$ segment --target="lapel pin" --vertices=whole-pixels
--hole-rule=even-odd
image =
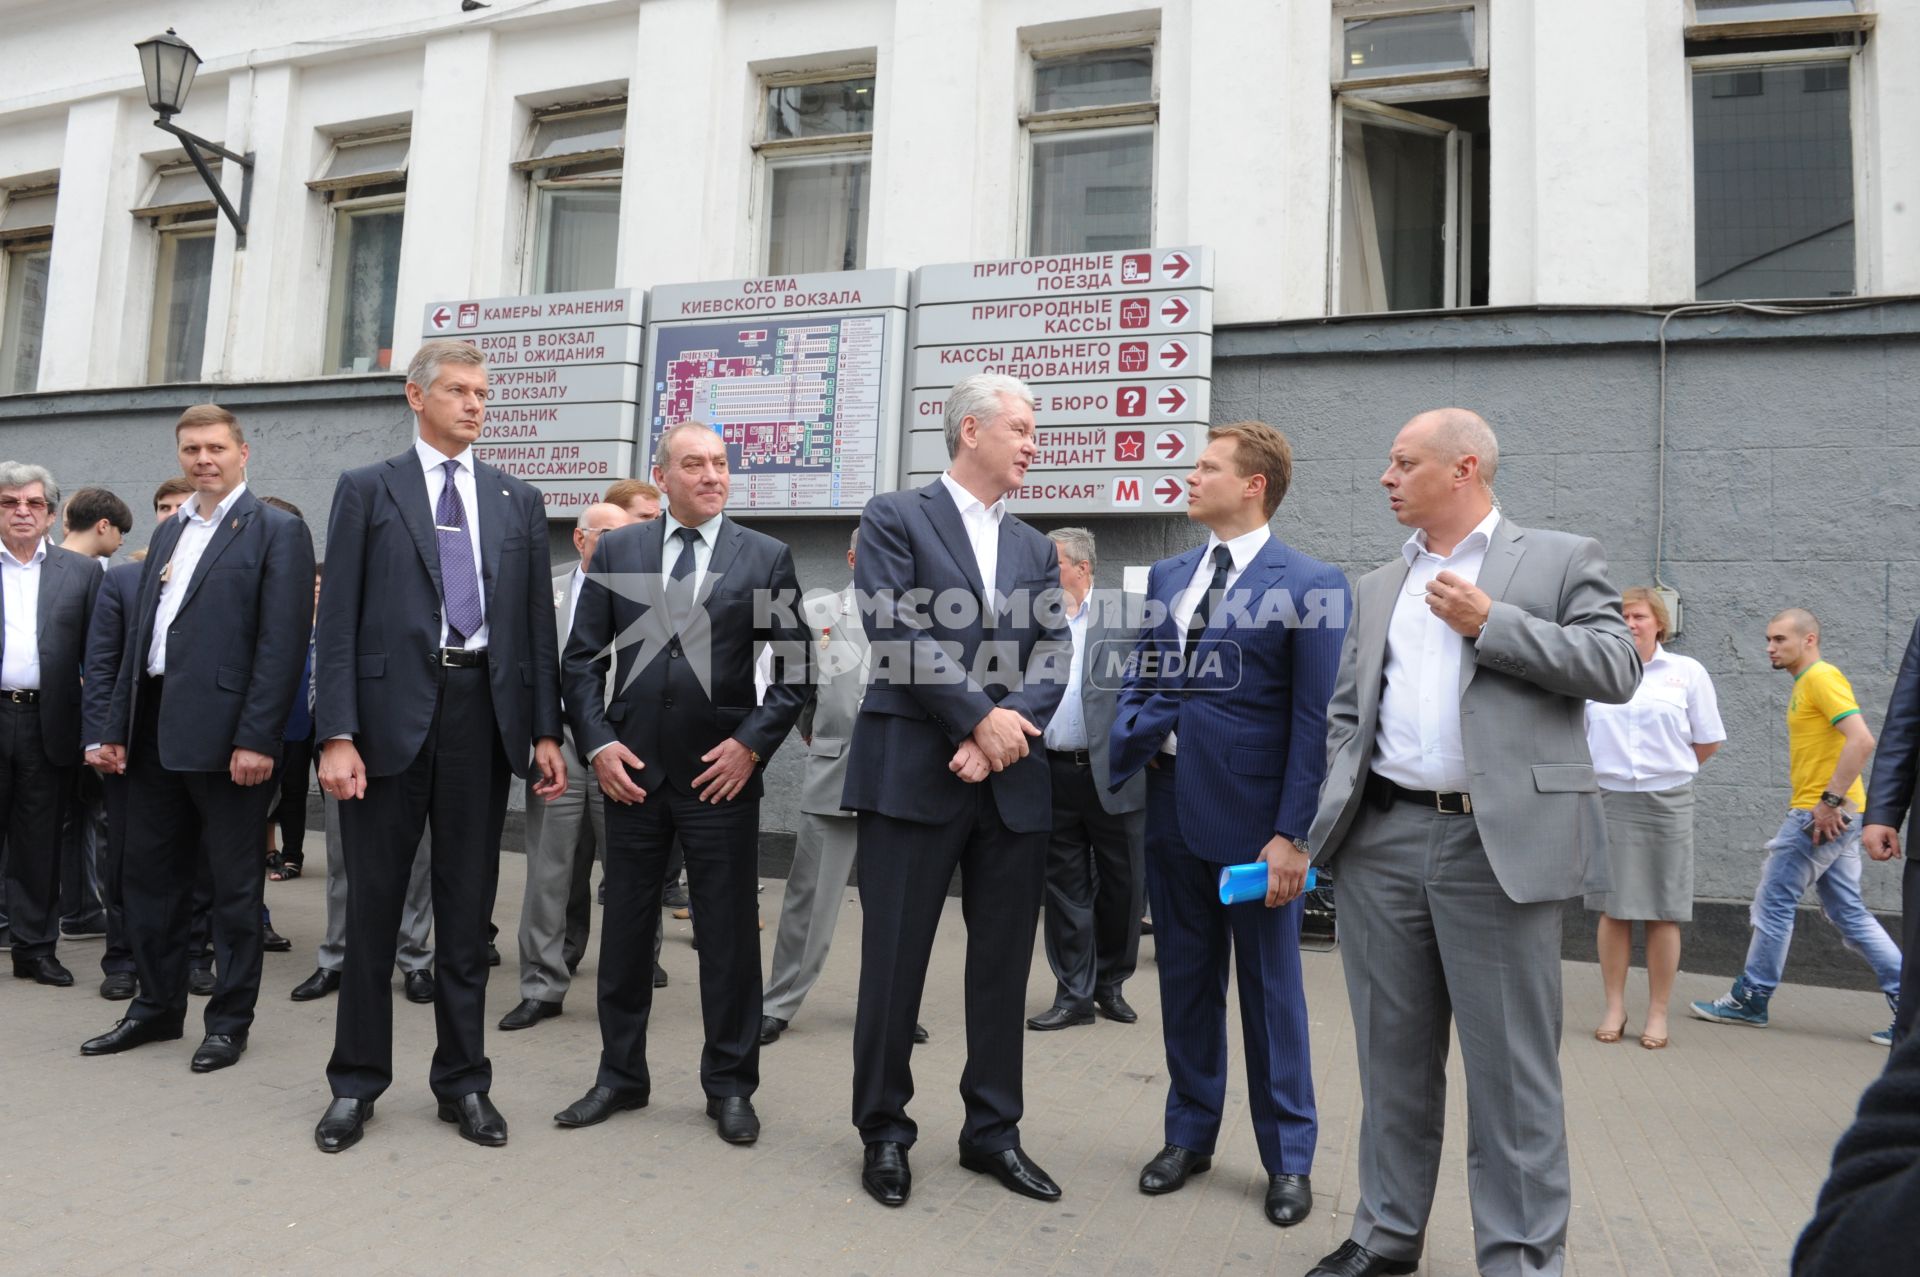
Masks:
[[[240,521],[238,517],[235,517],[232,521],[230,526],[232,530],[238,530],[240,526]]]

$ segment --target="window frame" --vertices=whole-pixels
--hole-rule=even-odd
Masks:
[[[521,287],[524,293],[535,294],[552,291],[545,278],[548,229],[547,205],[553,191],[608,190],[623,191],[627,99],[623,97],[544,108],[533,112],[521,151],[531,150],[543,123],[586,115],[622,113],[622,145],[534,158],[523,155],[509,166],[526,180],[527,198]]]
[[[1694,0],[1685,0],[1684,39],[1688,42],[1745,40],[1759,38],[1853,32],[1863,36],[1874,29],[1877,17],[1875,12],[1861,10],[1858,0],[1853,0],[1853,12],[1814,16],[1771,18],[1754,18],[1730,21],[1702,20]]]
[[[211,240],[217,237],[219,224],[216,205],[208,201],[204,209],[157,216],[153,218],[156,241],[154,261],[154,283],[150,314],[149,346],[147,365],[147,385],[177,384],[163,378],[167,332],[162,323],[162,313],[172,299],[173,283],[167,269],[171,254],[177,253],[177,241],[186,238],[205,238]],[[196,382],[202,380],[204,368],[194,372],[185,382]],[[203,364],[206,338],[203,332]]]
[[[316,171],[316,175],[305,184],[310,190],[327,194],[369,186],[405,182],[411,159],[411,125],[405,125],[340,135],[333,138],[326,154]],[[397,167],[335,177],[327,176],[341,152],[357,148],[405,138],[407,148]]]
[[[1694,80],[1697,72],[1761,66],[1847,62],[1848,66],[1849,113],[1848,118],[1854,225],[1854,274],[1852,291],[1847,296],[1857,298],[1874,294],[1873,247],[1877,240],[1870,161],[1869,132],[1872,124],[1864,55],[1867,47],[1863,28],[1835,27],[1824,30],[1859,32],[1852,46],[1790,49],[1750,49],[1685,57],[1688,112],[1687,149],[1688,211],[1687,240],[1692,249],[1689,268],[1689,291],[1697,301],[1698,277],[1697,242],[1698,193],[1693,184],[1697,166],[1692,118]],[[1797,35],[1805,32],[1777,30],[1786,22],[1768,23],[1765,35]],[[1837,298],[1777,299],[1782,300],[1841,300]]]
[[[328,301],[322,376],[360,376],[388,373],[391,369],[369,368],[366,373],[340,369],[345,297],[344,283],[345,262],[341,255],[340,235],[342,220],[371,213],[399,209],[404,220],[407,194],[404,189],[354,197],[330,199],[328,207]],[[395,316],[395,333],[400,330]]]
[[[40,227],[28,233],[24,229],[0,239],[0,350],[4,350],[8,334],[5,328],[7,303],[15,257],[33,253],[47,253],[50,265],[53,242],[51,234],[39,234]],[[9,389],[13,369],[0,367],[0,396],[37,393],[40,368],[36,366],[34,379],[35,385],[25,390]],[[41,318],[42,358],[44,355],[44,337],[45,314],[44,309]]]
[[[773,174],[787,160],[815,161],[834,158],[864,158],[868,166],[868,212],[870,220],[873,196],[874,129],[806,138],[773,139],[767,136],[767,94],[773,89],[865,79],[875,80],[874,117],[879,115],[877,65],[864,61],[824,68],[761,74],[755,79],[755,118],[752,143],[753,167],[749,224],[754,238],[753,273],[769,274],[772,252]],[[866,266],[867,246],[864,235],[860,248],[860,270]]]
[[[1159,170],[1162,153],[1159,136],[1163,61],[1161,54],[1158,28],[1106,34],[1100,37],[1028,44],[1024,49],[1024,62],[1018,98],[1021,153],[1016,193],[1016,257],[1032,254],[1036,139],[1050,135],[1099,132],[1130,128],[1147,127],[1153,155],[1149,178],[1148,227],[1144,248],[1154,244],[1158,226]],[[1046,111],[1034,110],[1040,64],[1089,54],[1145,49],[1150,54],[1149,97],[1143,101],[1084,108],[1065,108]]]
[[[1435,0],[1431,3],[1420,3],[1415,0],[1336,0],[1331,11],[1332,27],[1330,81],[1336,94],[1357,89],[1387,90],[1405,87],[1411,91],[1403,96],[1414,99],[1445,95],[1445,87],[1457,83],[1477,85],[1477,92],[1484,94],[1490,74],[1489,0]],[[1430,71],[1347,77],[1345,26],[1350,21],[1415,16],[1429,13],[1470,11],[1473,15],[1473,65]]]
[[[1341,307],[1344,256],[1342,222],[1345,206],[1345,127],[1350,109],[1386,125],[1441,138],[1447,152],[1447,188],[1444,198],[1448,213],[1443,232],[1443,300],[1437,311],[1456,311],[1474,309],[1462,296],[1471,277],[1472,219],[1468,204],[1472,187],[1472,150],[1466,144],[1469,134],[1458,126],[1364,96],[1335,93],[1334,100],[1326,298],[1327,316],[1419,312],[1383,310],[1347,311]]]

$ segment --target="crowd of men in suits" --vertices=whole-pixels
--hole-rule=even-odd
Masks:
[[[1595,541],[1512,524],[1493,501],[1499,444],[1483,419],[1460,408],[1420,413],[1398,432],[1382,482],[1392,516],[1412,531],[1401,554],[1355,583],[1270,532],[1294,476],[1289,441],[1259,421],[1215,426],[1186,486],[1205,544],[1152,566],[1143,598],[1093,589],[1098,548],[1087,528],[1040,533],[1006,510],[1038,452],[1032,392],[1008,376],[969,378],[946,405],[947,472],[926,487],[872,497],[848,546],[845,588],[802,594],[789,547],[726,516],[731,480],[721,435],[697,421],[663,431],[650,485],[623,485],[578,515],[575,568],[553,573],[541,495],[474,456],[488,398],[486,359],[472,345],[434,340],[414,357],[404,388],[418,436],[403,454],[340,476],[319,587],[307,524],[248,490],[242,423],[213,404],[188,409],[174,431],[184,479],[141,564],[98,571],[131,516],[103,506],[80,550],[46,542],[61,494],[41,467],[0,465],[0,795],[15,976],[71,984],[57,957],[60,822],[83,758],[105,785],[104,869],[126,1016],[80,1049],[95,1056],[180,1037],[208,935],[214,974],[196,1072],[238,1062],[254,1022],[264,936],[262,853],[289,721],[307,710],[328,812],[329,937],[297,1000],[339,993],[327,1105],[313,1138],[329,1154],[357,1144],[393,1076],[392,969],[434,1010],[437,1044],[427,1076],[441,1118],[479,1145],[505,1145],[508,1123],[491,1101],[484,1013],[498,857],[511,778],[527,784],[529,859],[519,938],[521,1000],[499,1027],[525,1030],[558,1013],[587,942],[592,861],[605,863],[597,1003],[602,1049],[589,1087],[553,1120],[580,1129],[647,1105],[662,896],[683,857],[698,934],[702,1088],[720,1139],[754,1143],[761,1051],[787,1032],[822,968],[855,866],[863,914],[850,1088],[867,1193],[896,1208],[911,1197],[913,1050],[932,944],[957,870],[967,933],[960,1164],[1041,1201],[1062,1190],[1022,1147],[1024,1033],[1138,1019],[1124,995],[1151,903],[1169,1080],[1162,1148],[1139,1173],[1142,1193],[1172,1194],[1211,1165],[1226,1105],[1228,975],[1236,976],[1249,1110],[1274,1225],[1308,1217],[1317,1128],[1298,941],[1310,865],[1336,869],[1364,1107],[1354,1231],[1311,1277],[1413,1272],[1438,1176],[1449,1030],[1457,1024],[1468,1084],[1475,1242],[1483,1273],[1559,1273],[1571,1200],[1559,1069],[1561,916],[1605,838],[1579,707],[1631,697],[1641,668]],[[756,897],[763,768],[795,726],[806,753],[797,854],[763,982]],[[1027,1019],[1029,964],[1042,913],[1054,1003]],[[1224,906],[1221,869],[1263,863],[1264,899]]]

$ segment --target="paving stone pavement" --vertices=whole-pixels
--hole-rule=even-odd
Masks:
[[[481,1150],[438,1121],[426,1083],[433,1013],[396,995],[396,1078],[360,1146],[332,1158],[314,1150],[310,1130],[324,1107],[335,1000],[293,1004],[286,993],[309,972],[323,921],[324,873],[316,856],[300,881],[269,885],[268,902],[295,952],[269,956],[252,1047],[237,1067],[202,1077],[187,1070],[203,1004],[196,1000],[185,1039],[95,1060],[78,1056],[78,1043],[113,1024],[120,1008],[97,998],[99,941],[63,943],[76,988],[0,982],[0,1274],[40,1273],[785,1274],[1300,1274],[1347,1236],[1354,1201],[1359,1095],[1338,952],[1305,960],[1321,1127],[1312,1218],[1283,1232],[1261,1216],[1264,1181],[1246,1119],[1244,1081],[1234,1079],[1215,1167],[1177,1195],[1149,1200],[1134,1188],[1139,1167],[1160,1147],[1165,1078],[1151,938],[1128,994],[1142,1021],[1029,1035],[1024,1146],[1066,1189],[1053,1207],[1018,1198],[957,1166],[963,929],[957,902],[949,903],[922,1012],[934,1040],[917,1051],[915,1186],[909,1206],[888,1212],[859,1190],[860,1144],[847,1116],[860,913],[853,892],[828,967],[791,1031],[762,1055],[762,1140],[749,1150],[716,1139],[696,1079],[701,1024],[688,924],[667,920],[670,986],[655,996],[652,1106],[585,1131],[558,1130],[549,1118],[592,1083],[598,1047],[590,954],[563,1015],[522,1033],[489,1032],[497,1102],[512,1126],[507,1149]],[[1840,1131],[1886,1054],[1865,1039],[1887,1016],[1878,995],[1786,987],[1773,1003],[1774,1026],[1762,1032],[1676,1019],[1669,1050],[1594,1043],[1589,1033],[1600,1008],[1596,966],[1568,963],[1565,1050],[1574,1200],[1568,1273],[1723,1277],[1783,1273]],[[1451,1277],[1473,1273],[1464,1148],[1464,1091],[1455,1054],[1445,1159],[1423,1273]],[[496,915],[507,952],[489,987],[494,1020],[518,1001],[513,952],[524,861],[504,855]],[[1682,975],[1674,1003],[1721,992],[1721,978]],[[1047,1006],[1052,984],[1036,945],[1028,1009]],[[762,899],[769,953],[783,882],[768,880]]]

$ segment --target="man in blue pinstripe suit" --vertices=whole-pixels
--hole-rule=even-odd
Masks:
[[[1337,671],[1350,598],[1342,573],[1283,544],[1267,527],[1291,480],[1292,456],[1284,434],[1261,422],[1215,426],[1188,482],[1189,519],[1210,529],[1207,545],[1155,564],[1148,577],[1148,631],[1126,666],[1111,746],[1113,785],[1147,769],[1146,881],[1153,915],[1170,1083],[1163,1150],[1142,1169],[1141,1192],[1171,1193],[1211,1165],[1226,1089],[1226,994],[1230,959],[1237,968],[1251,1115],[1268,1182],[1266,1218],[1283,1228],[1304,1220],[1312,1209],[1309,1175],[1318,1134],[1298,945],[1308,856],[1303,849],[1325,770],[1325,711]],[[1223,866],[1258,860],[1269,866],[1266,900],[1222,907],[1216,881]]]

